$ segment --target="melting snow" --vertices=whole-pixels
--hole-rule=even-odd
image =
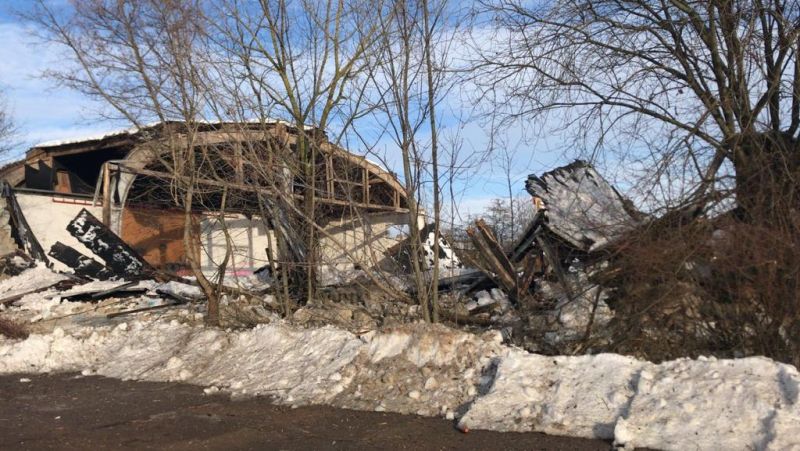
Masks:
[[[743,449],[777,449],[797,444],[800,431],[798,396],[800,377],[796,369],[764,358],[676,360],[658,365],[614,354],[547,357],[500,345],[497,334],[478,336],[437,326],[416,325],[358,336],[336,328],[301,329],[282,324],[262,325],[248,331],[226,331],[170,322],[133,321],[113,327],[63,329],[17,341],[0,338],[0,373],[76,371],[125,379],[187,382],[228,392],[236,396],[269,395],[286,404],[330,404],[363,409],[386,410],[452,417],[461,412],[460,427],[506,431],[538,431],[553,434],[615,439],[618,445],[669,449],[706,448]]]
[[[45,288],[67,279],[67,277],[52,271],[42,263],[38,263],[35,267],[28,269],[14,277],[0,281],[0,297],[5,298],[9,298],[21,294]]]
[[[268,395],[285,404],[330,404],[343,407],[458,418],[460,428],[508,431],[537,431],[553,434],[612,439],[620,446],[671,449],[785,449],[800,446],[800,376],[796,368],[764,358],[721,360],[711,358],[683,359],[656,364],[614,354],[546,357],[503,345],[500,333],[472,334],[437,325],[413,324],[358,335],[332,327],[304,329],[277,322],[242,331],[222,330],[144,316],[114,325],[106,322],[96,327],[78,323],[43,334],[35,333],[23,341],[0,337],[0,373],[79,372],[133,380],[178,381],[201,385],[207,393],[222,391],[235,396]],[[46,316],[60,309],[86,307],[80,302],[57,304],[61,294],[52,290],[23,297],[7,314],[29,309]],[[47,269],[36,268],[0,283],[0,292],[26,289],[42,280],[56,279]],[[91,286],[101,288],[101,281]]]

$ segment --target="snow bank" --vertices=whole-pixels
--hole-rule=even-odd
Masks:
[[[347,389],[334,400],[335,405],[354,409],[388,411],[421,415],[453,417],[473,400],[482,387],[491,382],[494,361],[507,353],[509,349],[501,344],[502,338],[499,333],[491,332],[479,336],[457,331],[438,325],[412,324],[381,332],[373,332],[364,337],[365,347],[346,372],[351,381]]]
[[[66,333],[59,328],[49,335],[32,335],[26,340],[14,342],[0,341],[0,373],[70,371],[77,371],[128,380],[179,381],[227,389],[234,395],[272,395],[289,403],[324,403],[344,388],[335,374],[354,359],[364,343],[350,333],[332,328],[300,330],[281,325],[265,325],[243,332],[230,332],[170,322],[145,322],[136,321],[111,328],[79,328]]]
[[[779,449],[785,449],[785,440],[789,438],[797,443],[800,431],[797,413],[798,387],[800,378],[795,367],[777,363],[768,359],[755,357],[735,360],[702,359],[698,360],[683,359],[664,363],[641,372],[635,396],[626,419],[619,420],[615,430],[616,442],[627,446],[672,449],[765,449],[776,436],[781,437]]]
[[[60,328],[47,335],[34,334],[25,340],[0,339],[0,373],[75,371],[124,379],[186,382],[208,387],[206,392],[225,391],[235,396],[268,395],[285,404],[328,404],[352,408],[459,417],[459,427],[508,431],[539,431],[553,434],[614,439],[619,446],[670,449],[783,449],[800,446],[800,376],[795,368],[763,358],[675,360],[657,365],[614,354],[545,357],[502,345],[499,333],[476,335],[437,326],[418,324],[406,325],[360,336],[335,328],[302,329],[277,322],[244,331],[228,331],[174,322],[137,320],[111,327],[78,327],[65,332]]]
[[[614,427],[617,421],[626,410],[635,392],[637,376],[642,367],[649,364],[627,357],[610,354],[570,357],[549,357],[516,351],[500,362],[493,385],[487,394],[477,399],[468,412],[460,419],[460,427],[468,429],[487,429],[503,431],[537,431],[552,434],[609,439],[614,437]]]

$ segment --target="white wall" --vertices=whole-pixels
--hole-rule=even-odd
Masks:
[[[330,222],[324,227],[325,233],[320,233],[320,267],[318,271],[318,281],[324,285],[328,284],[345,282],[348,278],[348,273],[354,270],[355,265],[365,268],[373,267],[385,256],[386,250],[399,242],[403,238],[396,233],[399,225],[406,224],[408,215],[395,213],[376,213],[365,215],[360,218],[339,220]]]
[[[241,215],[227,215],[224,222],[232,241],[232,251],[226,273],[230,275],[249,275],[256,269],[268,264],[267,250],[269,239],[274,239],[274,234],[268,238],[267,231],[261,219],[255,217],[251,220]],[[209,215],[204,217],[201,223],[201,263],[204,273],[209,276],[213,275],[225,257],[227,246],[222,222],[217,217]]]
[[[99,219],[102,214],[102,206],[93,207],[89,201],[56,195],[51,195],[15,192],[17,201],[33,233],[47,254],[55,242],[59,241],[73,248],[79,252],[104,264],[102,260],[97,257],[66,230],[67,225],[77,216],[81,209],[85,208]],[[50,257],[54,269],[72,272],[67,266]]]

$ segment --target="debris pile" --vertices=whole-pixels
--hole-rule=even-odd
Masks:
[[[472,261],[479,271],[447,282],[453,285],[462,284],[458,293],[468,297],[465,322],[475,321],[502,327],[515,342],[532,351],[557,354],[586,351],[590,344],[604,341],[603,328],[613,315],[606,302],[608,291],[593,281],[593,277],[608,257],[607,247],[641,223],[642,217],[589,163],[577,161],[539,176],[530,175],[525,186],[536,208],[534,217],[526,230],[509,250],[502,247],[485,221],[479,219],[466,231],[475,250]]]

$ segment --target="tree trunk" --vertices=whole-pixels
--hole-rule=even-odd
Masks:
[[[735,191],[738,210],[743,220],[749,223],[765,225],[776,224],[785,221],[790,211],[798,209],[800,199],[800,143],[790,136],[777,132],[767,132],[740,136],[733,147],[733,164],[736,175],[736,186]]]

